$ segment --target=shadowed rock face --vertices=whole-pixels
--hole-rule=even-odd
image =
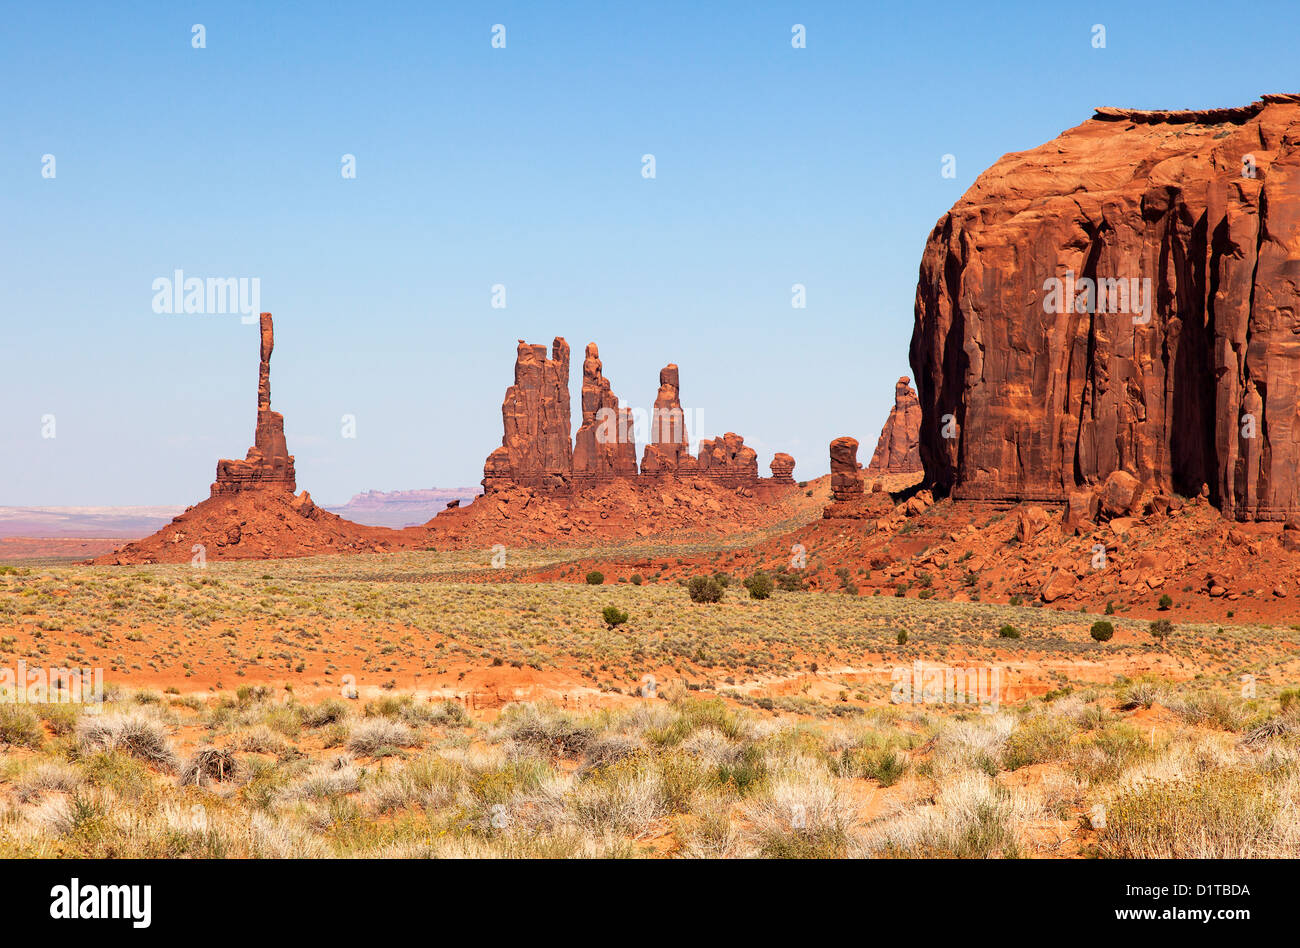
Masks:
[[[1148,489],[1194,496],[1207,484],[1211,499],[1225,514],[1243,520],[1283,519],[1300,512],[1300,121],[1300,96],[1279,94],[1242,108],[1175,113],[1101,108],[1094,117],[1039,148],[1004,156],[979,178],[930,234],[921,263],[910,355],[922,408],[920,454],[929,481],[959,498],[1060,500],[1121,470],[1132,474]]]
[[[546,357],[546,347],[519,340],[513,385],[507,389],[502,408],[504,434],[502,444],[489,455],[485,465],[483,487],[489,492],[504,481],[524,486],[563,490],[571,484],[573,469],[569,391],[568,387],[570,348],[562,336],[553,339],[551,359]]]
[[[573,475],[578,480],[604,479],[615,476],[635,476],[637,469],[634,428],[630,409],[620,406],[619,400],[613,393],[610,381],[604,377],[597,345],[591,342],[586,346],[583,370],[582,402],[583,422],[577,433],[573,453]]]
[[[261,313],[260,318],[260,334],[261,342],[258,393],[258,407],[254,443],[243,460],[222,459],[217,462],[216,481],[211,487],[211,496],[250,490],[277,490],[292,493],[296,490],[294,459],[288,452],[283,427],[283,415],[270,409],[270,360],[274,345],[272,313]]]
[[[882,430],[867,471],[872,474],[890,474],[915,473],[922,470],[919,448],[919,440],[921,420],[921,406],[908,377],[904,376],[896,383],[895,403]]]

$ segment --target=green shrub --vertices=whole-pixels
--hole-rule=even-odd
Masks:
[[[897,633],[896,640],[898,645],[901,646],[906,645],[908,638],[908,634],[906,630],[901,630]]]
[[[586,575],[586,583],[590,585],[600,585],[604,583],[604,576],[601,572],[593,570]]]
[[[1114,631],[1113,623],[1103,620],[1098,620],[1091,625],[1090,634],[1093,639],[1098,642],[1103,642],[1108,641],[1113,637]]]
[[[639,573],[635,573],[630,577],[630,582],[634,585],[639,586],[643,584],[643,577]]]
[[[1163,594],[1159,600],[1159,610],[1167,610],[1174,604],[1171,596],[1167,594]]]
[[[998,636],[1002,638],[1017,639],[1021,637],[1021,633],[1015,628],[1009,624],[1003,624],[998,631]]]
[[[1149,627],[1150,635],[1162,644],[1173,631],[1172,623],[1166,619],[1159,619],[1151,622]]]
[[[695,576],[690,579],[687,585],[689,595],[691,600],[698,603],[716,603],[723,597],[723,587],[711,576]]]
[[[608,627],[612,629],[619,625],[628,621],[629,616],[628,612],[621,610],[616,606],[609,605],[602,610],[602,615]]]
[[[762,600],[769,598],[772,592],[774,584],[770,577],[764,571],[757,571],[742,583],[749,592],[751,599]]]

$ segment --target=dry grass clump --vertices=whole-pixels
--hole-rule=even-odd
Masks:
[[[394,752],[400,748],[414,747],[421,743],[421,739],[415,731],[403,723],[383,717],[378,717],[361,721],[353,726],[347,738],[347,749],[354,754],[375,757]]]
[[[1281,837],[1278,831],[1279,801],[1277,789],[1258,773],[1241,770],[1221,770],[1166,778],[1137,780],[1124,787],[1105,808],[1105,826],[1098,839],[1098,854],[1114,858],[1253,858],[1279,855]]]
[[[230,751],[209,745],[199,748],[182,766],[178,781],[181,786],[191,785],[204,786],[214,782],[218,783],[233,780],[240,774],[239,762]]]
[[[860,844],[863,855],[916,858],[986,858],[1017,857],[1026,853],[1022,834],[1024,826],[1038,815],[1038,807],[1028,797],[999,785],[986,775],[967,769],[946,778],[941,784],[932,804],[904,809],[874,822],[868,827]]]
[[[81,717],[76,726],[76,738],[80,752],[86,754],[98,751],[120,751],[165,771],[175,770],[177,758],[169,743],[163,724],[155,718],[140,712],[129,711]]]

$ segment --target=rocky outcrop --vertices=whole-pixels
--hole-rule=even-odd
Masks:
[[[573,474],[575,481],[603,480],[612,477],[635,476],[637,472],[633,421],[630,409],[620,406],[619,400],[613,393],[610,381],[604,377],[597,346],[594,342],[586,346],[583,370],[582,401],[582,424],[577,432],[573,453]]]
[[[868,473],[876,475],[916,473],[922,470],[919,448],[919,438],[922,413],[920,403],[908,377],[904,376],[896,383],[895,402],[883,427],[870,463],[867,468]]]
[[[857,454],[859,443],[855,438],[845,436],[837,438],[829,444],[832,500],[836,502],[849,502],[860,498],[863,493],[863,477],[857,461]]]
[[[981,176],[930,233],[921,264],[910,355],[922,409],[920,453],[929,483],[962,499],[1064,501],[1122,471],[1159,495],[1198,496],[1206,484],[1211,502],[1238,520],[1280,520],[1300,509],[1300,268],[1300,95],[1272,95],[1242,108],[1175,112],[1105,109],[1041,147],[1004,156]],[[1071,501],[1072,517],[1083,517],[1081,496]]]
[[[272,490],[292,493],[297,489],[293,455],[288,454],[283,425],[283,415],[270,409],[270,360],[274,345],[272,313],[260,313],[260,357],[257,416],[254,441],[244,460],[221,459],[217,462],[216,481],[211,485],[210,496],[253,490]]]
[[[733,432],[728,432],[718,439],[700,441],[698,464],[699,475],[711,478],[721,483],[750,486],[758,482],[757,455],[753,449],[745,446],[741,436]]]
[[[855,438],[844,436],[833,440],[829,445],[832,501],[823,511],[824,518],[848,517],[855,518],[864,516],[864,481],[862,471],[857,459],[859,443]]]
[[[487,493],[506,483],[552,490],[566,490],[572,485],[573,451],[571,440],[570,398],[568,385],[570,349],[563,337],[555,337],[548,360],[545,345],[531,345],[519,339],[513,385],[508,388],[502,406],[504,432],[501,447],[494,450],[485,463],[483,486]]]
[[[770,463],[773,483],[791,485],[795,483],[792,475],[795,465],[795,461],[792,456],[786,453],[777,452]]]
[[[620,405],[604,372],[596,344],[588,344],[584,361],[582,399],[583,418],[574,445],[569,445],[568,373],[569,349],[563,338],[556,337],[549,360],[543,347],[519,342],[514,384],[507,391],[502,410],[505,433],[502,446],[494,450],[485,463],[483,486],[487,493],[513,486],[563,493],[624,479],[646,477],[707,477],[718,483],[745,489],[759,485],[756,451],[744,445],[742,436],[730,432],[717,439],[701,441],[699,458],[692,457],[680,396],[678,366],[669,363],[660,373],[660,384],[640,472],[635,458],[635,435],[632,411]]]
[[[689,453],[689,441],[684,411],[681,405],[678,366],[670,363],[660,371],[660,384],[650,423],[650,439],[643,452],[641,474],[690,474],[698,472],[699,466],[696,458]]]

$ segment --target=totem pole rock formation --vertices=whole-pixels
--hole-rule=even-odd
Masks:
[[[570,420],[568,383],[569,349],[563,338],[556,337],[549,360],[544,347],[519,341],[514,384],[507,390],[502,409],[504,433],[502,446],[494,450],[485,462],[483,485],[486,493],[513,485],[561,493],[619,480],[670,475],[707,477],[723,485],[744,488],[759,486],[756,451],[744,445],[742,436],[730,432],[717,439],[701,441],[699,459],[690,455],[684,413],[680,404],[678,367],[671,363],[660,372],[660,387],[640,473],[637,468],[632,410],[621,406],[604,374],[596,343],[588,344],[583,368],[582,421],[574,444],[569,441]]]
[[[857,459],[859,443],[855,438],[845,436],[837,438],[830,443],[830,460],[832,500],[837,503],[850,503],[861,498],[864,491],[864,481]]]
[[[583,369],[582,402],[582,424],[577,433],[573,453],[573,474],[575,480],[602,480],[612,477],[636,475],[635,436],[630,408],[621,407],[619,400],[613,393],[610,381],[604,377],[597,346],[594,342],[587,344]]]
[[[485,464],[483,485],[487,493],[507,482],[536,488],[564,490],[571,486],[573,470],[570,398],[568,385],[570,348],[562,337],[555,337],[548,360],[545,345],[531,345],[519,339],[513,385],[507,389],[502,408],[504,434],[501,446],[492,452]]]
[[[919,438],[922,413],[920,403],[908,377],[904,376],[896,382],[895,403],[883,427],[867,472],[875,475],[915,473],[922,470],[919,448]]]
[[[777,452],[770,463],[770,468],[772,475],[772,482],[781,484],[790,485],[795,483],[792,475],[795,465],[795,460],[790,454]]]
[[[1203,485],[1223,514],[1241,520],[1280,520],[1300,513],[1300,223],[1300,94],[1270,95],[1243,108],[1150,112],[1109,107],[1039,148],[1006,155],[984,172],[930,233],[921,264],[910,354],[922,408],[920,452],[928,483],[957,497],[994,500],[1065,500],[1123,470],[1160,495],[1198,496]]]
[[[698,460],[689,453],[689,439],[680,397],[679,373],[678,366],[670,363],[660,371],[660,384],[653,411],[650,427],[650,440],[643,451],[641,470],[643,474],[691,474],[699,472]]]
[[[254,443],[243,460],[222,459],[217,462],[216,481],[211,485],[210,496],[251,490],[275,490],[293,493],[296,489],[294,458],[288,453],[283,427],[283,415],[270,409],[270,360],[274,345],[272,313],[260,313],[260,357],[257,416]]]

